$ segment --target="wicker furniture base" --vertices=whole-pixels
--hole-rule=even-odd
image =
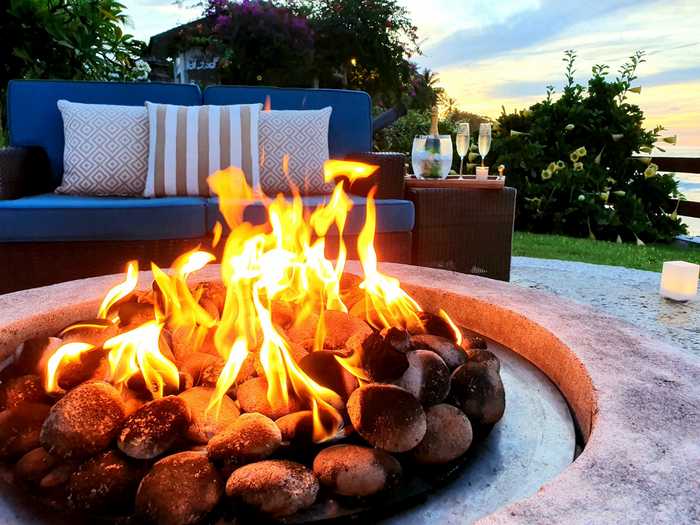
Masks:
[[[82,278],[122,272],[128,260],[138,260],[141,269],[150,269],[151,261],[162,267],[168,267],[178,255],[199,246],[207,250],[211,250],[211,237],[178,240],[130,241],[87,241],[19,243],[0,243],[0,294]],[[411,232],[379,233],[376,237],[376,248],[381,261],[410,263],[411,254]],[[345,236],[349,258],[357,258],[356,248],[357,236]],[[337,237],[328,237],[327,242],[327,252],[330,257],[337,252]],[[220,257],[223,244],[215,251]]]
[[[454,187],[430,188],[412,186],[408,180],[406,194],[415,203],[416,223],[413,234],[412,264],[422,266],[447,269],[506,281],[510,280],[510,271],[516,195],[516,189],[506,187],[502,190],[484,190]]]

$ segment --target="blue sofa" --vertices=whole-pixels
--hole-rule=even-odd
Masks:
[[[384,261],[410,262],[411,234],[414,224],[414,206],[403,194],[403,156],[396,154],[372,154],[371,100],[366,93],[356,91],[228,86],[210,86],[202,93],[197,86],[161,83],[129,83],[20,80],[10,82],[7,95],[7,111],[10,147],[0,151],[0,258],[4,268],[17,268],[0,281],[0,293],[72,279],[121,270],[126,260],[137,258],[145,266],[151,261],[164,266],[183,250],[208,242],[213,225],[220,218],[216,200],[197,197],[135,198],[69,196],[51,193],[60,183],[63,171],[63,122],[55,103],[60,99],[95,104],[141,105],[146,101],[184,105],[217,105],[262,102],[270,95],[274,109],[314,109],[333,106],[329,132],[330,157],[360,160],[380,164],[380,170],[372,180],[358,182],[347,187],[356,202],[348,222],[346,241],[352,247],[364,221],[366,193],[371,185],[377,184],[377,249]],[[260,223],[266,220],[265,208],[258,202],[250,202],[244,216],[251,222]],[[318,197],[305,197],[304,204],[311,209],[324,200]]]

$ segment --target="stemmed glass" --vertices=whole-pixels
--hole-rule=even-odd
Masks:
[[[484,167],[484,161],[485,157],[489,152],[491,144],[492,137],[491,130],[491,123],[481,123],[479,129],[478,146],[479,154],[481,157],[481,166]]]
[[[470,126],[468,122],[457,123],[456,142],[456,151],[460,158],[459,180],[463,180],[463,171],[464,157],[468,154],[470,143]]]

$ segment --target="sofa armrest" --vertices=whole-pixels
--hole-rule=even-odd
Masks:
[[[406,170],[405,161],[405,155],[401,153],[385,152],[366,152],[350,154],[345,159],[349,160],[378,165],[379,169],[376,173],[366,179],[357,180],[350,185],[348,192],[353,195],[366,196],[373,186],[377,186],[376,199],[405,199],[404,186]]]
[[[48,160],[44,151],[40,148],[6,147],[8,148],[0,148],[0,199],[15,199],[33,193],[44,191],[43,184],[47,178],[48,172]]]

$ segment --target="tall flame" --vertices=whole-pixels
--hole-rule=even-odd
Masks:
[[[215,228],[213,245],[223,242],[223,254],[220,262],[221,280],[225,287],[225,300],[213,312],[203,306],[204,287],[190,284],[190,276],[215,260],[214,255],[197,248],[177,258],[168,272],[153,264],[154,294],[153,319],[109,339],[103,344],[110,370],[109,381],[122,388],[135,376],[140,377],[154,398],[161,398],[168,388],[179,389],[179,371],[175,363],[161,351],[163,330],[175,331],[186,350],[176,352],[178,359],[185,357],[179,352],[196,352],[206,340],[211,340],[224,362],[206,411],[218,417],[222,402],[237,380],[247,360],[253,358],[267,382],[267,399],[272,408],[307,407],[313,412],[313,441],[321,442],[332,438],[342,431],[344,403],[339,394],[313,380],[298,365],[286,332],[310,322],[313,336],[305,344],[306,350],[324,350],[328,328],[325,324],[325,311],[348,312],[340,287],[348,255],[343,233],[354,201],[345,192],[342,183],[338,183],[326,203],[311,210],[306,209],[297,189],[293,189],[291,199],[280,195],[272,199],[261,196],[268,215],[267,223],[256,227],[244,220],[245,205],[256,195],[240,169],[232,167],[215,173],[209,178],[210,187],[218,196],[221,211],[230,232],[224,239],[221,223]],[[353,303],[350,313],[362,315],[376,330],[395,326],[421,332],[421,307],[402,289],[398,280],[380,272],[374,242],[376,227],[375,188],[367,195],[365,223],[357,240],[357,250],[364,273],[360,286],[362,297],[359,303]],[[138,266],[133,262],[128,265],[125,280],[107,293],[99,309],[100,320],[94,326],[108,327],[120,320],[111,312],[117,303],[125,299],[137,288]],[[86,343],[69,343],[59,348],[49,360],[45,380],[47,392],[58,392],[61,367],[74,361],[95,347]],[[328,161],[324,167],[326,181],[344,177],[351,181],[370,176],[378,167],[354,162]],[[360,354],[336,360],[361,380],[366,379]],[[326,256],[326,240],[329,235],[337,236],[338,253],[335,261]],[[441,315],[460,339],[461,334],[447,314],[441,311]],[[289,158],[285,156],[283,170],[287,176]]]

